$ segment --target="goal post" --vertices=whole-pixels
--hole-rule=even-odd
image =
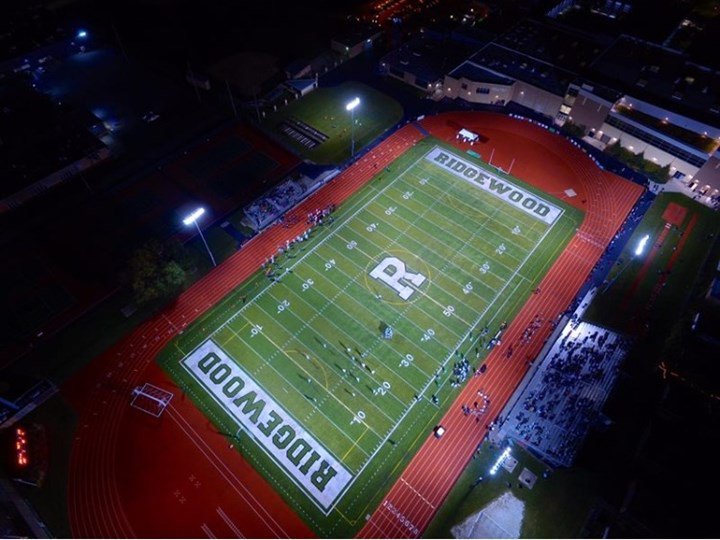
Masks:
[[[149,383],[145,383],[141,386],[136,386],[131,393],[131,406],[155,417],[160,417],[173,398],[174,394]]]

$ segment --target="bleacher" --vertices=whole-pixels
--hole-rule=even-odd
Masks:
[[[508,415],[500,431],[501,436],[514,439],[553,466],[571,466],[588,432],[601,416],[601,411],[614,384],[619,366],[627,351],[628,342],[625,337],[605,329],[586,323],[569,321],[543,359]]]
[[[278,129],[283,133],[309,149],[312,149],[326,141],[329,137],[324,133],[301,121],[294,118],[289,118],[278,125]]]
[[[306,189],[303,184],[292,179],[287,179],[267,194],[244,208],[245,215],[248,219],[246,224],[255,230],[258,231],[277,219],[285,212],[294,206],[302,199]]]

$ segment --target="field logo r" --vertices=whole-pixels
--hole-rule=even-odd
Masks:
[[[412,295],[415,290],[413,287],[401,283],[401,280],[405,280],[418,287],[426,280],[426,276],[419,273],[412,273],[407,271],[404,263],[396,257],[386,257],[370,272],[370,276],[383,282],[397,292],[402,299],[406,300]]]

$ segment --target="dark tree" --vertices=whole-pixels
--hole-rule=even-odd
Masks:
[[[169,299],[180,291],[185,281],[186,273],[183,267],[184,258],[181,245],[175,241],[161,242],[157,240],[150,240],[136,250],[131,257],[128,265],[127,282],[132,291],[134,300],[138,305],[142,305],[161,300]]]

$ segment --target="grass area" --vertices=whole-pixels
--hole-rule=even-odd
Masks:
[[[525,504],[521,533],[521,538],[577,538],[594,499],[593,485],[598,481],[589,473],[573,469],[562,469],[550,472],[546,478],[542,478],[547,466],[516,444],[512,448],[512,457],[519,461],[512,473],[501,467],[494,477],[488,472],[504,449],[485,441],[476,455],[470,462],[426,531],[425,538],[452,538],[451,529],[479,511],[508,491]],[[538,477],[532,490],[520,486],[519,476],[525,467]],[[477,484],[477,479],[482,476],[483,480]]]
[[[717,235],[720,225],[720,216],[709,208],[677,193],[663,193],[657,198],[635,230],[609,275],[606,286],[601,288],[600,292],[586,313],[585,319],[592,323],[622,331],[627,330],[627,322],[641,316],[641,309],[647,309],[648,323],[671,323],[685,304],[698,274],[708,255],[708,244],[710,235]],[[687,212],[681,227],[666,230],[662,216],[668,205],[673,202],[686,208]],[[651,260],[640,281],[636,281],[658,237],[665,232],[664,244]],[[640,239],[648,234],[650,236],[643,256],[635,256],[634,251]],[[698,219],[683,246],[679,247],[685,231],[694,215]],[[663,272],[669,269],[671,259],[676,253],[676,248],[682,250],[676,257],[670,273],[662,288]]]
[[[262,126],[274,135],[279,137],[300,154],[316,163],[327,164],[339,164],[350,158],[351,140],[351,115],[344,106],[355,97],[360,98],[360,104],[354,112],[354,135],[356,152],[401,120],[403,112],[400,104],[390,97],[366,85],[355,82],[347,82],[335,87],[320,88],[272,114],[263,121]],[[308,148],[281,130],[282,124],[290,120],[299,121],[327,136],[327,140],[312,148]]]
[[[275,282],[258,272],[176,339],[160,354],[159,362],[222,432],[232,434],[235,446],[256,466],[319,535],[346,537],[358,530],[459,391],[451,386],[455,364],[497,332],[502,323],[512,319],[569,240],[582,218],[581,212],[499,172],[491,194],[426,158],[456,151],[430,137],[414,146],[334,213],[334,224],[316,228],[308,241],[296,244],[274,262]],[[325,483],[303,469],[305,454],[283,453],[278,433],[290,425],[313,452],[326,461],[337,475]],[[561,210],[556,220],[547,222],[496,195],[507,180]],[[284,422],[270,440],[274,428],[265,406]],[[488,167],[464,154],[461,158],[476,168]],[[394,329],[392,340],[381,337],[386,325]],[[480,346],[479,360],[489,351]],[[479,336],[486,327],[488,338]],[[293,467],[292,456],[300,455]]]

